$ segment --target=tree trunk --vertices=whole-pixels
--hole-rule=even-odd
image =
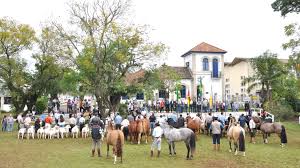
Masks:
[[[119,94],[115,95],[113,95],[109,97],[109,100],[111,101],[109,101],[111,109],[109,110],[114,113],[117,111],[117,110],[119,103],[120,105],[121,95]]]

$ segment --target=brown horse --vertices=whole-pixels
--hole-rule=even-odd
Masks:
[[[200,118],[198,117],[196,118],[199,118],[199,120],[197,119],[194,120],[189,116],[186,117],[187,124],[187,128],[191,128],[189,129],[193,130],[194,133],[200,132],[200,128],[201,122]]]
[[[238,153],[238,150],[242,152],[243,152],[243,156],[245,156],[245,130],[241,127],[235,123],[233,121],[229,126],[227,133],[227,135],[229,143],[230,150],[228,151],[231,152],[232,150],[232,145],[231,147],[232,140],[234,143],[234,147],[235,155],[239,154]]]
[[[261,131],[263,135],[263,139],[264,143],[268,143],[268,142],[267,138],[269,134],[274,133],[275,133],[280,137],[281,141],[281,145],[283,148],[285,143],[286,145],[287,141],[287,137],[285,128],[282,124],[277,122],[273,123],[263,122],[259,117],[255,116],[253,119],[257,126],[256,127],[261,130]]]
[[[124,135],[122,131],[120,130],[114,130],[113,127],[112,122],[109,122],[108,125],[106,141],[107,145],[107,156],[108,158],[109,148],[110,145],[113,146],[113,150],[114,164],[116,164],[117,158],[118,157],[120,157],[121,159],[121,164],[122,162],[123,147],[124,145]]]
[[[150,133],[150,123],[148,119],[146,118],[142,119],[137,120],[137,129],[138,139],[138,143],[139,145],[142,137],[142,135],[145,135],[145,141],[147,145],[148,140],[148,136]]]
[[[132,143],[136,143],[137,141],[137,134],[138,136],[137,129],[137,121],[130,121],[129,128],[128,126],[129,130],[130,142]]]

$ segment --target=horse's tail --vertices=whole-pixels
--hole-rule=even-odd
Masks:
[[[245,149],[245,138],[244,133],[241,129],[239,137],[239,151],[243,151],[244,153]]]
[[[118,136],[116,145],[116,149],[117,153],[116,151],[117,157],[121,157],[122,155],[122,146],[121,135],[120,134],[122,133],[118,132]]]
[[[282,129],[280,137],[281,139],[281,143],[287,143],[287,137],[285,127],[282,125],[281,127]]]
[[[190,146],[192,155],[194,155],[195,150],[196,146],[196,139],[194,131],[193,133],[192,131],[189,144]]]

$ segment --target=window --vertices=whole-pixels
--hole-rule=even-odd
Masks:
[[[11,97],[4,97],[4,104],[12,104],[12,102]]]
[[[245,86],[245,82],[241,82],[241,86]]]
[[[138,100],[144,100],[144,93],[137,93],[136,98]]]
[[[214,78],[218,78],[219,77],[218,72],[218,59],[214,58],[216,59],[213,59],[213,76]]]
[[[121,96],[122,100],[126,100],[130,98],[126,95],[127,96]]]
[[[241,89],[242,94],[244,91],[244,89]]]
[[[209,69],[209,65],[208,58],[204,58],[203,61],[203,71],[208,71]]]
[[[189,68],[190,63],[188,62],[186,62],[186,67]]]
[[[181,88],[180,92],[181,96],[181,98],[186,98],[186,86],[182,85]]]
[[[164,90],[159,90],[159,98],[167,98],[165,97],[166,95],[166,91]]]
[[[229,78],[225,78],[227,79],[224,81],[229,82]]]

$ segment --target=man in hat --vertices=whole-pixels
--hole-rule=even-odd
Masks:
[[[92,156],[93,158],[95,154],[95,150],[97,147],[98,157],[101,157],[100,148],[100,140],[102,137],[100,129],[101,129],[105,126],[104,125],[100,118],[97,114],[94,114],[94,118],[93,116],[90,122],[91,131],[92,139]]]
[[[157,157],[161,156],[160,155],[161,147],[161,137],[163,133],[163,132],[162,128],[161,128],[159,123],[157,123],[156,122],[155,127],[152,134],[153,138],[153,142],[151,146],[151,157],[153,157],[153,152],[156,147],[158,151],[158,153]]]

